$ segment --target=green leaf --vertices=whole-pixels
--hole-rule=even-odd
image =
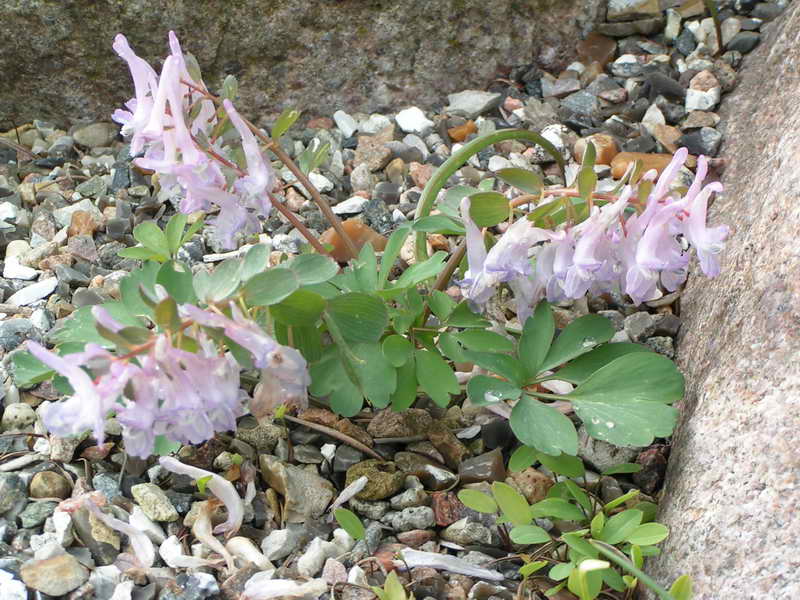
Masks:
[[[554,374],[551,378],[569,382],[576,385],[582,383],[592,374],[603,366],[622,356],[636,352],[652,352],[650,348],[642,344],[624,342],[604,344],[572,360]]]
[[[537,173],[527,170],[519,168],[507,168],[496,171],[495,174],[506,183],[528,194],[539,194],[544,184],[542,179]]]
[[[213,475],[208,475],[198,479],[195,483],[200,494],[206,494],[206,487],[208,483],[213,479]]]
[[[514,399],[519,398],[522,393],[521,389],[515,385],[506,381],[497,378],[484,375],[475,375],[469,381],[467,385],[467,393],[471,403],[477,406],[485,406],[490,404],[494,404],[505,399]]]
[[[586,516],[580,508],[574,504],[566,500],[558,498],[546,498],[534,504],[530,510],[532,518],[551,517],[562,520],[582,522],[586,519]]]
[[[584,153],[581,162],[583,168],[593,169],[596,161],[596,149],[593,143],[591,141],[586,144]]]
[[[265,271],[268,267],[269,253],[270,247],[265,244],[257,244],[248,249],[244,257],[240,276],[242,281],[246,282],[255,275]]]
[[[551,538],[547,531],[540,527],[535,525],[521,525],[513,528],[509,534],[510,538],[513,543],[522,545],[527,544],[543,544],[551,541]]]
[[[122,302],[129,311],[131,315],[136,315],[153,316],[153,309],[143,301],[140,291],[140,285],[144,287],[146,291],[153,291],[160,266],[157,262],[147,262],[139,268],[134,270],[121,280],[120,285],[120,294]]]
[[[579,171],[577,179],[579,193],[583,201],[588,204],[589,199],[597,184],[597,176],[592,167],[587,167],[585,166]]]
[[[471,350],[496,353],[507,352],[512,352],[514,349],[514,343],[509,339],[493,331],[477,330],[469,330],[454,334],[454,337],[465,347]]]
[[[575,567],[574,563],[558,563],[549,571],[548,576],[551,579],[558,581],[562,580],[568,577],[571,572]]]
[[[155,318],[156,324],[164,330],[170,330],[176,333],[180,328],[181,324],[181,320],[178,313],[177,303],[172,297],[168,297],[158,303],[155,309]]]
[[[397,369],[397,387],[391,399],[391,406],[393,411],[397,412],[401,412],[407,409],[413,404],[416,399],[417,391],[417,381],[415,360],[412,356],[406,363]]]
[[[162,231],[154,221],[146,221],[133,228],[133,236],[137,241],[150,250],[158,254],[168,257],[170,254],[170,250],[165,233]]]
[[[305,326],[315,324],[325,309],[326,303],[323,297],[306,289],[298,289],[279,303],[270,306],[270,313],[276,321],[289,326]]]
[[[190,226],[188,230],[184,234],[181,240],[180,245],[182,245],[189,241],[200,229],[204,223],[204,218],[197,218]]]
[[[160,456],[167,456],[176,452],[181,448],[182,444],[168,439],[162,434],[155,435],[155,437],[153,454]]]
[[[456,363],[467,362],[467,358],[464,354],[464,350],[453,335],[453,334],[445,332],[441,334],[438,339],[438,346],[442,354],[447,357],[452,361]]]
[[[292,270],[295,274],[299,283],[301,286],[317,284],[325,282],[329,280],[336,275],[339,269],[338,265],[332,258],[318,254],[302,254],[289,261],[285,266]]]
[[[511,210],[508,199],[502,194],[498,192],[478,192],[469,196],[470,204],[470,216],[478,227],[492,227],[508,219],[511,214]]]
[[[384,302],[374,296],[357,292],[353,292],[334,297],[328,301],[327,312],[340,329],[343,336],[350,343],[366,342],[376,342],[381,338],[388,323],[388,312]]]
[[[234,293],[238,288],[241,280],[242,266],[242,261],[238,259],[227,259],[217,266],[208,279],[208,289],[204,300],[209,303],[219,302],[226,299]]]
[[[585,315],[575,320],[568,325],[555,340],[539,369],[540,371],[549,370],[562,364],[580,355],[588,352],[598,345],[608,341],[615,334],[614,329],[609,320],[604,317],[596,315]]]
[[[457,185],[448,189],[445,193],[444,198],[437,203],[437,209],[442,213],[446,215],[460,220],[462,216],[460,212],[460,203],[462,199],[474,193],[481,191],[480,189],[474,187],[461,185]]]
[[[510,426],[517,438],[526,445],[534,447],[545,454],[558,455],[563,452],[572,455],[577,454],[577,433],[570,419],[552,407],[526,395],[522,397],[514,407],[510,419]]]
[[[365,534],[365,529],[363,524],[359,517],[350,510],[343,508],[337,508],[334,512],[334,516],[339,524],[353,539],[360,540],[364,538]]]
[[[544,560],[540,561],[536,561],[527,563],[522,566],[518,571],[520,575],[524,578],[526,578],[549,564],[549,562]]]
[[[452,218],[444,215],[431,215],[414,221],[413,226],[413,230],[417,232],[434,233],[439,233],[447,235],[465,235],[465,229],[463,225]]]
[[[477,490],[469,489],[461,489],[458,494],[459,500],[466,506],[478,512],[490,514],[498,513],[498,505],[492,497],[485,493]]]
[[[538,459],[543,465],[555,473],[575,478],[584,476],[585,472],[585,468],[582,461],[579,457],[563,453],[557,456],[553,456],[542,453],[538,453]]]
[[[642,467],[640,464],[632,463],[622,463],[611,467],[600,474],[605,475],[621,474],[634,473],[641,471]]]
[[[96,328],[96,321],[91,312],[92,306],[85,306],[80,308],[64,320],[51,336],[52,341],[58,345],[73,342],[84,344],[89,343],[96,343],[106,348],[113,348],[113,344],[99,334]],[[114,319],[124,326],[139,327],[143,325],[142,321],[130,313],[128,309],[121,301],[110,301],[102,305]]]
[[[180,248],[183,234],[187,220],[187,215],[183,213],[177,212],[170,218],[166,227],[165,233],[167,241],[167,245],[172,255],[176,254]]]
[[[394,283],[394,288],[409,288],[437,275],[444,268],[446,255],[445,251],[438,251],[425,261],[421,263],[415,264],[408,268],[404,272]]]
[[[555,323],[551,307],[544,299],[537,306],[532,316],[527,319],[524,325],[522,335],[519,342],[518,355],[528,377],[535,377],[542,369],[540,368],[550,348],[555,330]]]
[[[336,347],[329,347],[329,350],[319,362],[310,365],[311,384],[308,391],[315,396],[329,396],[330,405],[332,410],[343,417],[351,417],[358,413],[363,406],[363,395],[345,371],[343,363],[344,358]]]
[[[501,482],[494,482],[491,487],[495,500],[503,514],[516,526],[523,525],[529,525],[532,519],[530,507],[527,501],[522,495],[509,485]]]
[[[367,242],[362,248],[357,258],[352,264],[355,278],[359,285],[359,291],[370,293],[376,291],[378,274],[377,259],[371,243]]]
[[[19,388],[27,388],[42,382],[51,378],[53,374],[53,370],[26,351],[14,353],[11,357],[12,374],[14,381]]]
[[[404,243],[411,230],[409,226],[399,228],[390,235],[382,256],[377,288],[381,290],[385,288],[390,274],[395,262],[397,259]]]
[[[152,260],[160,262],[164,262],[169,259],[169,257],[154,251],[144,246],[141,245],[122,249],[117,252],[117,255],[123,258],[128,258],[145,261]]]
[[[286,108],[277,119],[271,130],[271,137],[277,142],[282,135],[294,124],[301,115],[301,111],[290,108]]]
[[[631,560],[635,567],[641,569],[644,563],[643,555],[640,546],[633,544],[635,545],[631,545],[629,552]],[[599,533],[598,536],[593,537],[599,537]]]
[[[665,437],[671,434],[677,418],[677,410],[667,404],[682,398],[684,388],[682,376],[673,363],[665,357],[654,353],[631,353],[616,359],[594,373],[567,396],[572,401],[576,413],[583,421],[589,434],[598,439],[621,446],[647,446],[657,437]]]
[[[278,303],[287,298],[298,289],[299,285],[298,279],[294,271],[283,267],[275,267],[251,277],[242,289],[246,303],[251,306],[270,306]]]
[[[574,552],[583,557],[593,558],[597,558],[599,553],[591,544],[580,535],[573,532],[562,534],[561,538]],[[574,560],[579,560],[576,556]]]
[[[470,350],[464,350],[464,355],[468,360],[489,371],[495,373],[520,386],[524,384],[525,377],[522,365],[516,358],[509,355],[489,352],[478,352]]]
[[[445,408],[450,402],[450,395],[459,393],[460,387],[453,371],[449,364],[439,354],[426,350],[416,350],[415,354],[416,370],[417,379],[422,390],[429,395],[436,404]]]
[[[489,322],[473,312],[469,307],[467,301],[461,301],[452,312],[447,321],[448,327],[467,328],[487,328],[491,325]]]
[[[156,283],[162,285],[170,296],[179,304],[188,303],[194,303],[197,299],[194,292],[193,283],[193,279],[191,271],[188,267],[177,261],[168,261],[163,264],[156,275]]]
[[[604,505],[603,510],[608,512],[632,499],[640,494],[639,490],[634,489],[611,501]]]
[[[238,93],[238,82],[236,77],[232,74],[228,74],[224,79],[221,92],[221,96],[226,99],[232,101],[236,100]]]
[[[413,354],[414,346],[405,337],[398,335],[390,335],[385,338],[382,344],[382,353],[393,367],[399,367],[405,364]]]
[[[565,488],[567,488],[571,495],[578,503],[582,507],[586,513],[591,513],[592,509],[592,506],[587,494],[574,482],[568,479],[564,481]]]
[[[524,470],[533,465],[537,459],[538,453],[535,449],[524,445],[516,449],[512,454],[509,460],[508,466],[508,470],[514,472],[519,472]]]
[[[396,388],[397,376],[396,370],[384,356],[378,343],[362,343],[354,345],[353,353],[361,362],[353,365],[358,376],[363,392],[373,405],[379,408],[383,408],[389,405],[391,397]]]
[[[592,538],[599,538],[605,525],[605,521],[606,521],[604,513],[601,511],[596,514],[591,521],[590,526],[590,530]]]
[[[628,509],[609,518],[604,527],[601,535],[598,539],[612,545],[625,541],[636,529],[641,523],[643,515],[641,511],[633,509]]]
[[[456,306],[456,302],[445,293],[439,290],[433,290],[428,298],[428,305],[435,316],[439,318],[441,322],[445,322]]]
[[[683,575],[677,578],[670,588],[669,593],[673,596],[674,600],[692,600],[693,596],[692,581],[689,575]]]
[[[654,545],[664,540],[669,534],[669,529],[664,525],[657,523],[646,523],[638,526],[625,540],[629,543],[641,546]]]

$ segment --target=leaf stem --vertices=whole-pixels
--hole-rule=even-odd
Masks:
[[[675,600],[674,597],[658,584],[650,577],[626,559],[621,557],[616,553],[614,548],[596,540],[589,540],[590,543],[603,555],[620,567],[628,571],[635,576],[659,596],[663,600]]]
[[[474,155],[489,146],[502,141],[513,139],[524,139],[535,143],[543,147],[558,163],[564,176],[565,163],[560,154],[550,142],[537,133],[532,131],[516,129],[507,129],[482,136],[468,143],[448,158],[437,170],[425,186],[414,217],[418,219],[429,215],[439,192],[450,177]],[[415,251],[417,262],[422,262],[428,258],[425,233],[420,231],[416,234]]]

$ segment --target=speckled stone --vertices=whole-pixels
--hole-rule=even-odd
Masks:
[[[762,43],[745,61],[738,87],[721,103],[720,116],[727,124],[725,154],[728,163],[722,180],[726,192],[710,207],[709,222],[732,224],[735,232],[721,256],[721,274],[712,281],[698,276],[696,262],[681,299],[682,326],[678,342],[678,363],[687,380],[686,398],[678,404],[681,414],[674,438],[658,521],[670,527],[670,536],[661,545],[661,556],[648,560],[647,573],[657,581],[669,582],[685,572],[692,576],[695,600],[750,597],[789,600],[800,596],[800,579],[795,558],[800,531],[800,456],[797,450],[800,415],[800,331],[796,325],[800,319],[800,255],[797,250],[800,209],[795,192],[800,188],[800,170],[794,168],[800,143],[800,112],[796,109],[800,90],[800,46],[796,43],[800,24],[800,4],[794,3],[765,33]]]

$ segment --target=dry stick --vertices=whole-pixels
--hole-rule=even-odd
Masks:
[[[359,441],[343,433],[328,427],[284,414],[283,418],[291,422],[296,423],[325,434],[335,438],[367,454],[376,459],[383,460],[383,457],[366,445]]]
[[[269,196],[272,206],[279,212],[306,238],[316,251],[322,254],[329,254],[321,243],[299,219],[292,211],[271,194]]]

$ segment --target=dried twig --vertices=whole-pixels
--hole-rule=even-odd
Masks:
[[[285,414],[283,418],[289,421],[309,428],[325,434],[337,439],[367,454],[373,458],[380,460],[385,460],[382,456],[361,442],[339,431],[323,425],[318,424]]]

